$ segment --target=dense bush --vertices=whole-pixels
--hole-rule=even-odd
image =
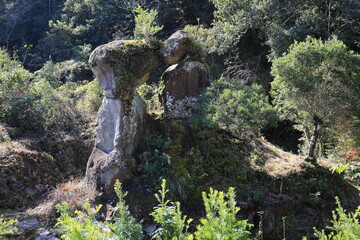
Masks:
[[[262,91],[261,86],[257,85],[253,85],[247,86],[242,84],[237,80],[223,77],[212,83],[210,87],[207,88],[200,99],[200,103],[205,119],[209,124],[218,126],[223,129],[230,132],[236,136],[241,136],[248,132],[258,132],[264,125],[275,123],[277,118],[276,112],[268,102],[267,98]]]
[[[91,112],[96,112],[100,107],[101,106],[104,95],[103,94],[103,90],[99,82],[96,79],[92,81],[80,86],[76,88],[75,92],[78,93],[84,93],[84,95],[80,97],[79,101],[77,106],[80,108],[83,108]]]
[[[236,215],[239,209],[236,205],[234,189],[230,187],[228,193],[211,189],[209,194],[203,193],[203,197],[206,213],[205,218],[200,219],[200,223],[193,234],[188,232],[189,224],[193,221],[182,215],[179,202],[171,202],[165,198],[168,191],[166,188],[166,182],[164,179],[158,194],[154,194],[159,203],[151,214],[156,222],[160,225],[153,233],[153,239],[166,240],[219,239],[248,240],[252,239],[248,230],[252,226],[245,220],[237,220]],[[75,215],[70,211],[68,205],[65,203],[56,206],[61,215],[57,224],[64,232],[62,239],[72,240],[85,239],[93,240],[104,239],[141,239],[141,227],[130,215],[124,201],[126,194],[121,192],[121,185],[118,181],[115,186],[115,191],[119,199],[115,209],[117,210],[112,220],[108,222],[103,222],[96,220],[95,216],[100,211],[101,204],[93,210],[88,203],[84,205],[85,211],[75,211]]]
[[[37,93],[32,90],[31,83],[32,74],[23,68],[22,64],[16,59],[12,59],[4,49],[0,49],[0,116],[1,120],[15,127],[19,127],[25,129],[31,129],[36,126],[39,122],[37,118],[37,113],[34,106],[35,102],[39,97]]]
[[[0,120],[12,126],[23,130],[42,131],[51,131],[56,130],[67,131],[76,130],[79,122],[80,108],[84,108],[88,111],[94,111],[98,109],[101,104],[102,96],[102,90],[98,82],[94,81],[84,84],[83,82],[75,83],[70,82],[76,80],[75,75],[84,65],[78,62],[70,61],[56,64],[50,61],[46,63],[42,69],[33,74],[23,68],[22,63],[16,59],[12,59],[5,50],[0,48]]]
[[[96,220],[97,214],[103,205],[98,205],[95,209],[91,208],[89,203],[85,203],[84,207],[84,211],[75,211],[74,215],[69,209],[69,205],[65,202],[56,206],[57,210],[61,215],[58,219],[57,225],[65,232],[61,237],[62,239],[71,240],[77,240],[81,239],[86,240],[115,239],[123,240],[121,239],[137,240],[141,239],[142,235],[140,224],[136,223],[134,218],[129,214],[128,208],[125,204],[124,199],[127,193],[123,193],[122,190],[121,184],[118,180],[115,185],[115,192],[119,200],[115,208],[116,211],[110,222],[103,222]]]

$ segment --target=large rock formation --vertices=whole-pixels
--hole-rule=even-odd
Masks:
[[[141,98],[137,95],[136,88],[142,84],[148,79],[150,72],[162,64],[163,60],[160,51],[161,44],[155,41],[149,42],[138,40],[132,41],[116,41],[97,47],[92,53],[89,59],[89,63],[93,72],[104,90],[105,96],[101,107],[98,114],[98,122],[96,143],[93,151],[88,161],[86,175],[87,187],[96,192],[103,198],[104,193],[108,193],[112,191],[115,180],[118,179],[122,182],[126,183],[131,178],[136,165],[133,154],[139,143],[139,137],[143,132],[143,126],[145,110],[145,106]]]
[[[150,41],[138,40],[128,41],[124,40],[111,42],[96,48],[92,53],[89,59],[90,67],[104,90],[105,96],[98,114],[98,122],[96,143],[87,165],[86,178],[89,190],[99,194],[99,201],[108,195],[113,189],[114,182],[118,179],[125,184],[131,179],[136,168],[136,162],[133,156],[141,140],[144,130],[145,105],[136,92],[136,88],[147,80],[151,72],[164,63],[173,64],[178,62],[186,56],[190,49],[188,45],[190,42],[185,32],[178,31],[162,44],[155,40]],[[176,65],[171,67],[174,71],[168,70],[165,90],[167,103],[178,101],[182,104],[184,99],[195,97],[209,84],[209,73],[201,62],[182,62],[181,67]]]
[[[162,100],[164,104],[165,110],[165,116],[172,118],[183,118],[190,117],[196,109],[195,107],[195,103],[199,95],[210,83],[210,76],[209,72],[203,63],[195,61],[185,62],[187,61],[181,63],[170,66],[165,72],[162,77],[163,84],[165,85],[162,95]]]

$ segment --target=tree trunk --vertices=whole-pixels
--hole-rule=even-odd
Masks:
[[[305,160],[306,161],[313,163],[316,163],[316,156],[315,154],[317,142],[319,134],[319,132],[322,122],[322,120],[316,116],[315,116],[313,120],[314,120],[314,129],[309,143],[310,143],[308,155]]]

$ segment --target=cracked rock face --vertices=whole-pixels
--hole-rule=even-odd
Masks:
[[[173,118],[183,118],[190,117],[195,109],[195,103],[199,95],[205,88],[209,86],[210,82],[210,76],[209,72],[206,68],[203,63],[197,62],[185,62],[185,63],[173,65],[168,68],[163,75],[162,79],[165,85],[164,91],[162,95],[163,97],[163,101],[165,104],[165,112],[166,116]]]

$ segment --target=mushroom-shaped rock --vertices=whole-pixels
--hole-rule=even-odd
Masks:
[[[162,77],[162,80],[165,86],[162,95],[162,100],[165,106],[165,112],[166,116],[173,118],[185,118],[191,116],[195,108],[195,103],[199,95],[205,88],[209,86],[210,82],[210,76],[209,72],[202,62],[186,62],[170,66],[165,72]]]
[[[116,98],[124,100],[128,100],[131,99],[135,88],[141,85],[148,79],[150,72],[154,70],[161,65],[163,61],[160,53],[161,43],[155,40],[150,41],[140,40],[118,40],[100,46],[95,49],[90,56],[89,61],[91,69],[100,83],[104,91],[105,96],[109,98]]]
[[[185,55],[187,52],[187,43],[189,39],[188,38],[186,32],[179,30],[171,35],[165,42],[163,48],[162,53],[165,63],[170,64],[175,64],[179,62]]]

